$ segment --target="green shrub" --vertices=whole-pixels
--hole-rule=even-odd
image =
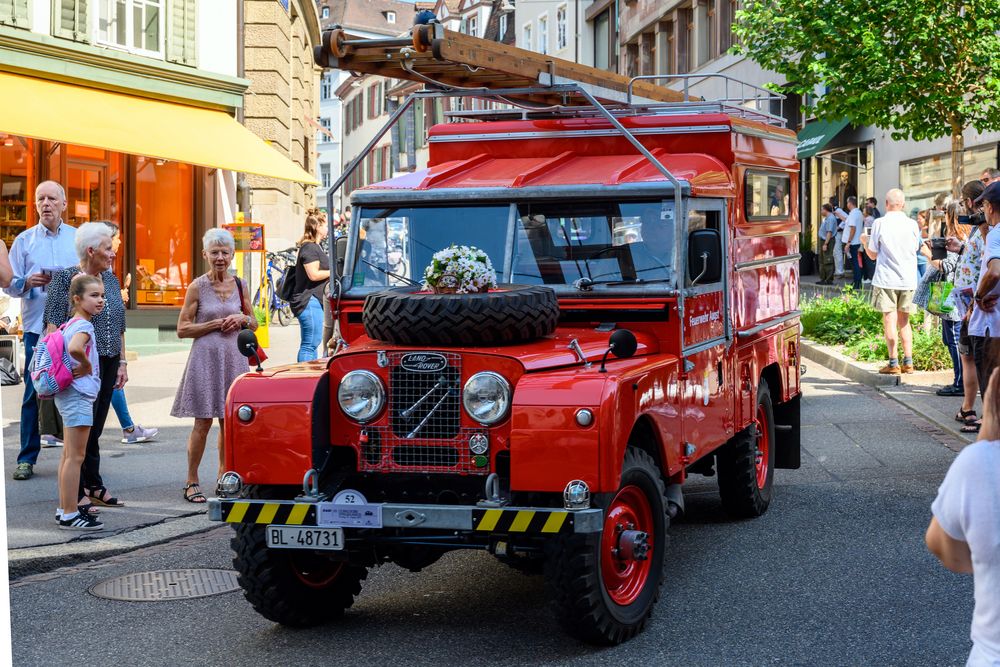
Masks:
[[[888,355],[882,327],[882,314],[874,310],[863,297],[849,288],[845,288],[843,295],[831,298],[820,297],[803,300],[801,304],[803,335],[822,344],[843,346],[846,354],[859,361],[879,361],[887,359]],[[914,334],[913,347],[914,366],[918,370],[943,370],[951,367],[951,358],[941,339],[940,329],[936,327],[928,334],[921,329],[925,314],[922,310],[912,315],[910,319]],[[902,346],[898,345],[898,353],[902,355]]]

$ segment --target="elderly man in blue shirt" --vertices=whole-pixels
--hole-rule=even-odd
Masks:
[[[61,220],[67,204],[64,188],[53,180],[39,183],[35,191],[35,204],[39,219],[39,224],[26,230],[17,236],[8,253],[13,273],[11,284],[3,291],[20,299],[25,350],[25,387],[21,411],[20,436],[20,450],[13,479],[18,480],[31,479],[40,449],[37,396],[26,370],[43,330],[43,318],[46,302],[45,286],[50,282],[52,273],[76,263],[75,236],[76,229]]]

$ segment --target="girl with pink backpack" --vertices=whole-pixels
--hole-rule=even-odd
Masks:
[[[93,406],[100,389],[99,361],[92,318],[103,310],[105,303],[104,283],[100,277],[81,273],[74,277],[70,285],[69,295],[74,317],[55,333],[61,333],[69,359],[73,382],[53,396],[63,420],[64,430],[64,446],[58,472],[59,504],[56,518],[59,529],[91,531],[103,529],[103,524],[85,508],[78,506],[80,472],[93,420]]]

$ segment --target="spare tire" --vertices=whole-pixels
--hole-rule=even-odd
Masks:
[[[396,288],[369,294],[365,301],[361,318],[368,337],[399,345],[440,346],[459,346],[513,344],[548,335],[556,329],[559,313],[558,300],[553,289],[542,286],[508,284],[488,293],[460,294],[438,294],[422,292],[418,286]]]

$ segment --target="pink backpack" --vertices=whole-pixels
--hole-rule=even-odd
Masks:
[[[70,358],[63,334],[64,329],[77,318],[73,318],[65,323],[56,331],[48,334],[37,343],[29,368],[29,375],[37,393],[40,398],[50,398],[64,390],[73,383],[73,378]]]

